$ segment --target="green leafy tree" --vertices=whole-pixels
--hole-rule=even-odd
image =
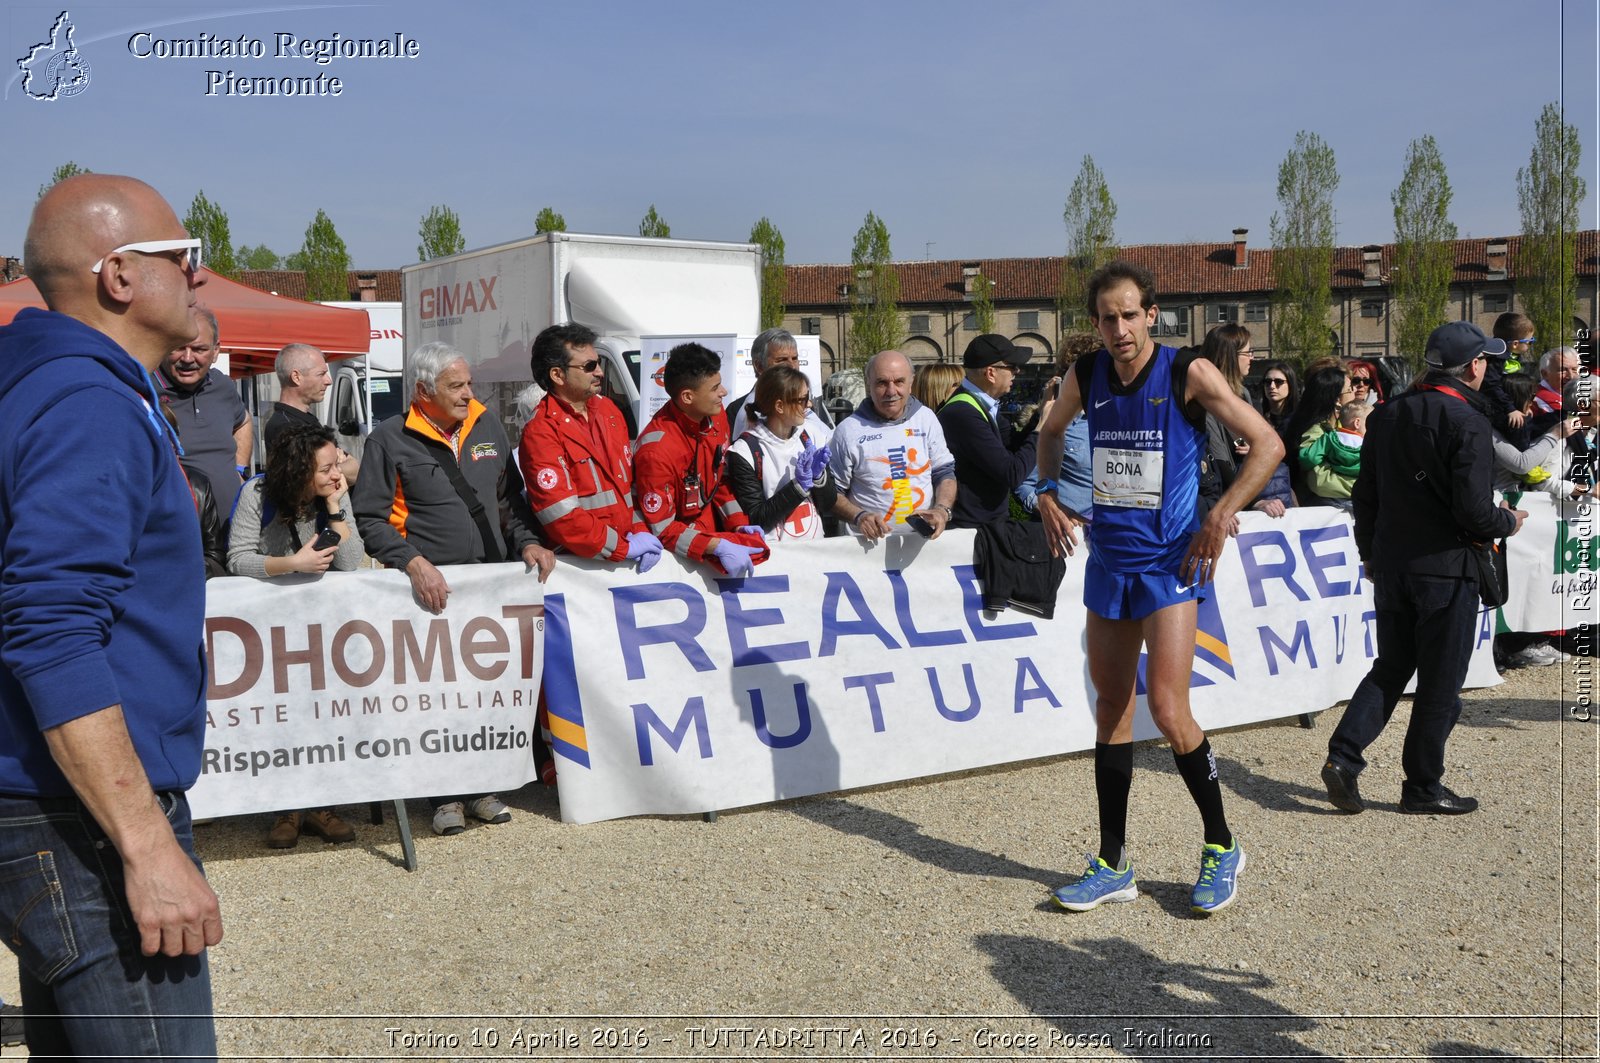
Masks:
[[[283,259],[283,269],[296,272],[305,272],[308,259],[303,249],[292,252]]]
[[[240,267],[231,240],[228,215],[220,206],[211,202],[202,190],[197,192],[182,223],[191,237],[202,239],[204,265],[214,272],[231,279],[238,279]]]
[[[1300,131],[1279,169],[1277,195],[1281,211],[1273,213],[1270,224],[1273,244],[1274,306],[1271,345],[1275,356],[1305,360],[1329,354],[1331,350],[1328,310],[1330,302],[1333,255],[1336,232],[1333,196],[1339,182],[1334,151],[1316,133]]]
[[[980,272],[974,277],[972,285],[972,309],[980,333],[992,333],[995,329],[996,314],[993,298],[995,289],[993,282]]]
[[[255,246],[245,245],[236,250],[236,257],[242,269],[255,270],[279,270],[285,268],[283,259],[264,244]]]
[[[892,264],[889,232],[884,222],[869,211],[855,237],[851,258],[852,278],[850,283],[851,323],[847,360],[853,368],[862,366],[868,358],[882,350],[891,349],[899,342],[902,335],[897,308],[898,276]]]
[[[1580,205],[1586,195],[1586,182],[1580,175],[1582,147],[1577,127],[1565,123],[1560,105],[1553,103],[1545,105],[1535,125],[1535,138],[1528,166],[1517,171],[1516,183],[1523,234],[1516,263],[1517,289],[1543,347],[1570,344],[1576,297],[1575,257]]]
[[[763,330],[781,326],[785,311],[786,281],[784,240],[780,230],[763,216],[752,228],[748,241],[761,246],[763,255],[761,291],[760,325]]]
[[[640,237],[661,238],[670,238],[671,234],[670,226],[657,212],[653,202],[639,224],[639,233]]]
[[[1410,361],[1415,371],[1421,372],[1427,337],[1434,328],[1445,322],[1454,263],[1453,242],[1457,237],[1457,227],[1448,219],[1452,193],[1447,172],[1432,135],[1413,140],[1407,150],[1402,180],[1391,196],[1394,214],[1396,249],[1392,280],[1398,326],[1395,334],[1398,351]]]
[[[567,223],[563,216],[552,208],[546,205],[538,214],[535,220],[536,234],[567,231]]]
[[[459,216],[447,206],[439,205],[430,208],[420,221],[419,230],[420,243],[417,250],[419,262],[462,253],[466,246],[461,230]]]
[[[319,209],[315,217],[306,230],[304,243],[297,255],[298,268],[304,270],[306,277],[307,299],[311,301],[345,300],[349,298],[349,283],[350,257],[344,242],[337,233],[334,225],[323,210]]]
[[[1114,230],[1117,208],[1104,175],[1087,153],[1083,158],[1080,170],[1069,191],[1063,214],[1067,235],[1067,247],[1060,293],[1057,306],[1062,336],[1092,330],[1087,320],[1086,298],[1088,277],[1097,269],[1114,259],[1117,253]]]
[[[87,168],[78,166],[74,161],[69,161],[56,167],[52,173],[50,181],[39,186],[37,198],[42,197],[46,191],[55,184],[68,178],[81,174],[93,172]]]

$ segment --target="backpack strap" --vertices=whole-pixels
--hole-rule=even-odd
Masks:
[[[478,528],[484,545],[483,562],[496,563],[505,560],[500,548],[499,541],[488,522],[486,511],[474,492],[466,482],[455,453],[449,445],[408,428],[406,431],[434,452],[442,469],[465,505]]]

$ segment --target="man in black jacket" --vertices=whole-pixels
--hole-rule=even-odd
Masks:
[[[1457,795],[1442,784],[1445,743],[1461,712],[1459,693],[1466,675],[1480,606],[1473,544],[1504,538],[1520,529],[1525,512],[1496,507],[1492,500],[1493,459],[1489,423],[1473,402],[1485,375],[1486,359],[1504,352],[1506,344],[1461,320],[1433,330],[1424,354],[1430,370],[1412,390],[1383,404],[1368,419],[1361,469],[1353,491],[1356,544],[1375,593],[1377,660],[1356,691],[1329,742],[1329,757],[1321,772],[1333,805],[1350,813],[1364,810],[1355,780],[1365,765],[1363,751],[1382,731],[1413,674],[1419,679],[1402,752],[1401,811],[1418,814],[1465,814],[1477,809],[1477,799]]]
[[[1008,518],[1011,494],[1028,476],[1035,466],[1037,435],[1033,428],[1048,410],[1050,400],[1047,396],[1038,413],[1021,431],[1011,432],[1000,424],[999,401],[1011,390],[1018,369],[1029,360],[1032,352],[997,334],[982,334],[969,343],[963,355],[964,378],[957,389],[937,412],[954,460],[958,490],[950,523],[952,527],[974,528]]]

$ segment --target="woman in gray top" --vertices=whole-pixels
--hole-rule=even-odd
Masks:
[[[243,485],[232,521],[227,559],[230,573],[268,579],[298,573],[318,575],[329,570],[355,570],[364,558],[363,544],[349,508],[348,489],[340,469],[338,448],[331,430],[321,425],[296,425],[281,432],[268,449],[265,474]],[[282,812],[268,833],[267,846],[274,848],[294,848],[301,833],[314,833],[333,843],[354,840],[354,830],[330,809]]]

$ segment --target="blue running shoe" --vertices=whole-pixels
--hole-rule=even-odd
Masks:
[[[1052,891],[1052,898],[1058,906],[1071,911],[1089,911],[1106,902],[1127,902],[1135,900],[1139,894],[1131,862],[1121,871],[1112,868],[1096,856],[1088,855],[1088,872],[1081,879]]]
[[[1198,914],[1207,915],[1227,907],[1236,899],[1238,876],[1246,867],[1246,855],[1235,837],[1232,848],[1226,849],[1214,844],[1205,844],[1202,851],[1200,875],[1191,895],[1191,909]]]

